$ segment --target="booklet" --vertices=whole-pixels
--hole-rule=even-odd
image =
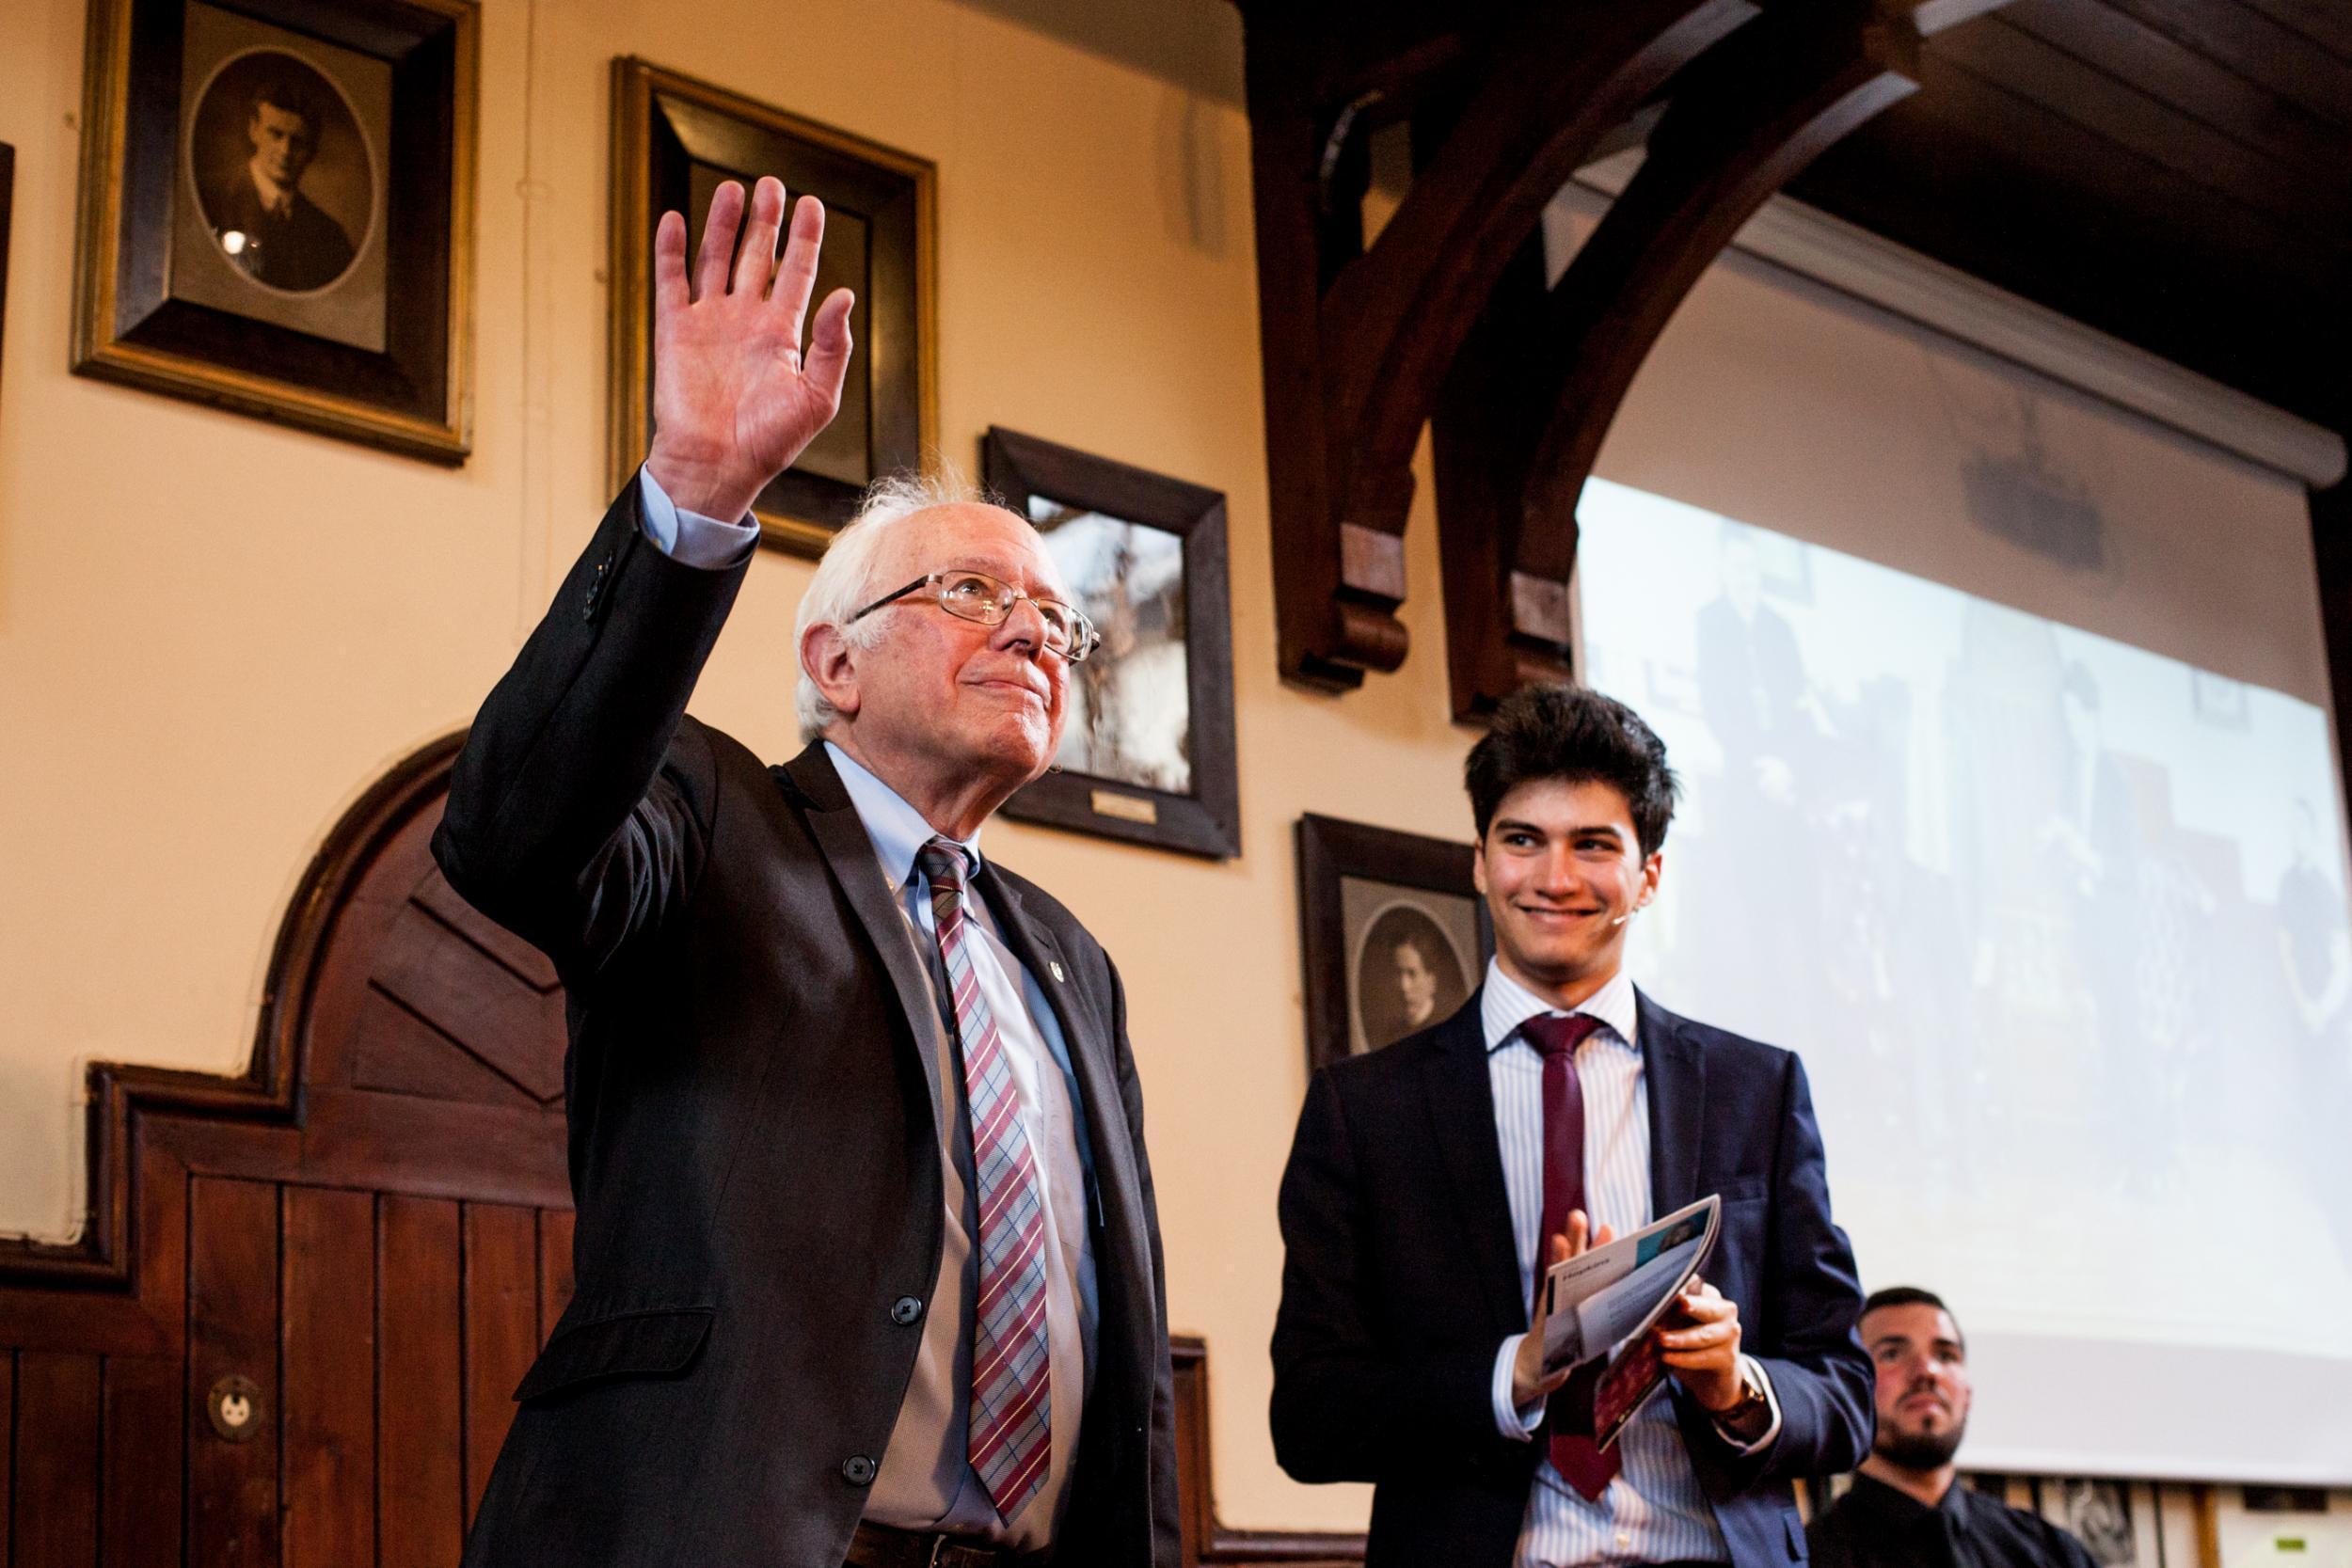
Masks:
[[[1581,1428],[1589,1401],[1590,1432],[1597,1447],[1607,1448],[1667,1373],[1650,1331],[1681,1294],[1711,1252],[1720,1226],[1720,1199],[1712,1194],[1637,1231],[1560,1263],[1548,1272],[1543,1290],[1546,1371],[1572,1370],[1574,1374],[1559,1395],[1571,1401],[1571,1431]]]

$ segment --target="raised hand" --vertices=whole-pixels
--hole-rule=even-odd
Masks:
[[[664,213],[656,230],[654,251],[654,439],[646,466],[654,480],[684,510],[728,521],[742,518],[764,485],[789,466],[834,417],[850,355],[850,291],[838,288],[818,307],[804,355],[801,331],[815,280],[823,230],[822,204],[804,195],[794,209],[782,261],[774,260],[786,207],[782,182],[762,177],[751,199],[748,230],[730,278],[728,265],[746,202],[740,184],[723,182],[711,198],[690,293],[686,266],[687,225],[679,212]]]

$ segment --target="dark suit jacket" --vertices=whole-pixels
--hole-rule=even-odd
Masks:
[[[1382,1051],[1331,1065],[1313,1078],[1281,1188],[1280,1217],[1287,1251],[1273,1351],[1272,1426],[1279,1462],[1298,1481],[1375,1482],[1368,1568],[1508,1568],[1543,1448],[1497,1433],[1490,1393],[1500,1342],[1529,1326],[1501,1160],[1478,994],[1449,1020]],[[1862,1300],[1850,1246],[1831,1219],[1822,1152],[1804,1070],[1794,1054],[1674,1016],[1643,996],[1638,1024],[1650,1117],[1653,1212],[1662,1214],[1711,1192],[1723,1196],[1722,1231],[1704,1275],[1739,1307],[1743,1348],[1768,1370],[1784,1425],[1765,1452],[1744,1458],[1720,1437],[1707,1413],[1674,1386],[1678,1425],[1739,1568],[1769,1568],[1805,1556],[1791,1479],[1853,1467],[1871,1446],[1873,1373],[1852,1328]]]
[[[820,747],[774,770],[682,711],[745,570],[702,571],[669,561],[643,538],[633,481],[480,716],[458,760],[435,853],[453,886],[553,958],[567,988],[569,1160],[577,1210],[575,1296],[516,1396],[522,1402],[468,1542],[468,1564],[728,1564],[837,1568],[890,1439],[923,1331],[901,1299],[929,1300],[943,1253],[941,1158],[922,969],[856,812]],[[1058,1560],[1167,1568],[1178,1556],[1171,1382],[1154,1202],[1119,978],[1102,948],[1050,895],[992,864],[976,879],[1013,949],[1046,987],[1071,1051],[1098,1188],[1099,1339]]]
[[[239,165],[232,177],[207,189],[204,208],[215,234],[233,230],[245,233],[247,246],[235,258],[238,264],[263,283],[296,293],[329,285],[348,268],[356,256],[353,243],[342,225],[297,189],[292,195],[289,214],[282,218],[265,211],[246,169]]]

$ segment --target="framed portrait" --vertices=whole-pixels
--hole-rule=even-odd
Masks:
[[[1452,1015],[1479,985],[1494,945],[1490,919],[1473,883],[1471,846],[1307,814],[1296,827],[1309,1057],[1311,1068],[1381,1048]]]
[[[1017,818],[1220,859],[1239,854],[1238,788],[1234,734],[1224,497],[1221,493],[1010,431],[992,427],[982,442],[985,482],[1009,508],[1029,518],[1102,641],[1093,655],[1070,669],[1068,718],[1052,770],[1015,794],[1003,810]]]
[[[892,472],[918,470],[936,443],[935,305],[935,173],[931,163],[628,56],[613,62],[610,480],[616,492],[644,458],[655,434],[652,378],[652,238],[661,213],[675,209],[688,216],[690,268],[712,193],[727,178],[750,186],[764,174],[781,180],[789,200],[814,194],[826,209],[825,238],[812,302],[845,285],[856,294],[850,323],[855,346],[835,420],[754,503],[763,543],[814,557],[853,513],[867,483]]]
[[[4,347],[13,180],[14,149],[10,144],[0,143],[0,347]]]
[[[470,447],[470,284],[478,16],[472,0],[102,0],[93,5],[85,87],[73,370],[442,462],[461,463]]]
[[[2165,1568],[2155,1492],[2150,1483],[2103,1478],[2042,1478],[2038,1487],[2041,1516],[2075,1535],[2101,1568]]]

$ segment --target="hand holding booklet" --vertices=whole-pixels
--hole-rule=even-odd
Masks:
[[[1546,1373],[1570,1370],[1575,1373],[1553,1404],[1557,1416],[1562,1396],[1572,1401],[1570,1418],[1579,1427],[1589,1413],[1589,1432],[1597,1447],[1607,1448],[1667,1373],[1651,1330],[1684,1291],[1709,1256],[1720,1227],[1720,1199],[1711,1194],[1639,1230],[1559,1263],[1547,1272],[1542,1296]]]

